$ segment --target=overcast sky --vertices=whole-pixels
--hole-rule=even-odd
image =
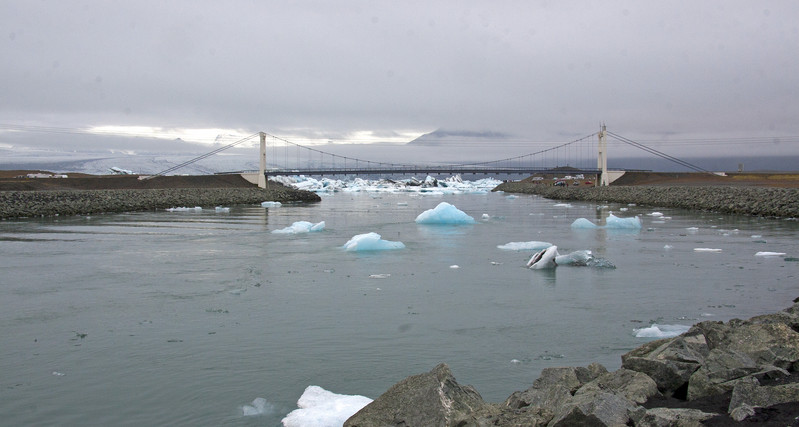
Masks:
[[[513,140],[565,142],[596,131],[601,121],[612,131],[631,138],[684,140],[694,138],[799,136],[799,1],[774,1],[296,1],[144,1],[0,0],[0,144],[10,125],[82,129],[104,126],[136,131],[210,129],[209,134],[247,135],[261,130],[291,139],[306,136],[339,142],[404,141],[437,129],[501,134]],[[799,148],[773,142],[766,147],[767,154]],[[673,147],[682,151],[701,150],[684,142]]]

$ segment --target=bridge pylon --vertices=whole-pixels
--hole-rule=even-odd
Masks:
[[[260,148],[258,186],[260,188],[266,188],[266,177],[265,173],[266,165],[266,134],[263,132],[259,132],[260,140]]]
[[[607,166],[607,152],[606,129],[604,122],[600,127],[598,135],[599,142],[598,143],[597,169],[600,169],[600,177],[597,181],[597,186],[608,186],[609,184]]]

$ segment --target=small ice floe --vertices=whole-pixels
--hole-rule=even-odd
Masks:
[[[59,377],[67,375],[65,374],[57,371],[53,371],[52,374],[53,376],[57,376]]]
[[[567,203],[558,203],[553,205],[555,207],[571,208],[572,206],[571,204]]]
[[[714,253],[718,253],[722,252],[722,249],[718,248],[694,248],[694,252],[701,252]]]
[[[408,206],[408,203],[406,202],[399,202],[398,201],[397,206]]]
[[[468,215],[454,206],[446,202],[442,202],[434,208],[425,211],[418,215],[414,222],[420,224],[474,224],[475,222],[474,218]]]
[[[693,234],[698,232],[699,230],[699,228],[697,227],[690,227],[686,228],[686,231]]]
[[[515,195],[508,195],[507,194],[506,199],[516,199],[519,197]]]
[[[273,230],[272,233],[277,234],[299,234],[304,233],[315,232],[324,230],[325,226],[325,222],[323,221],[315,224],[307,221],[297,221],[299,222],[294,222],[291,226],[283,228],[284,229]]]
[[[690,330],[690,326],[680,325],[671,325],[653,324],[649,327],[641,328],[633,330],[635,338],[666,338],[675,337]]]
[[[762,238],[762,235],[751,235],[750,237],[753,239],[758,239]]]
[[[282,204],[281,202],[271,201],[266,201],[261,203],[261,206],[265,208],[277,208],[282,206]]]
[[[491,217],[487,214],[485,213],[483,214],[482,215],[482,220],[489,220],[490,218]]]
[[[449,268],[452,269],[458,269],[461,267],[458,265],[450,265]]]
[[[166,211],[171,212],[200,212],[202,211],[202,207],[198,206],[194,207],[181,207],[167,208]]]
[[[509,362],[512,364],[517,365],[523,363],[518,359],[513,359]]]
[[[663,213],[659,212],[655,211],[657,212],[652,212],[647,214],[648,216],[657,217],[663,217],[664,215]]]
[[[501,265],[504,263],[500,262],[492,261],[489,263],[492,265]]]
[[[360,234],[353,237],[342,246],[347,251],[370,251],[387,250],[402,249],[406,247],[402,242],[396,241],[391,241],[383,240],[379,234],[373,232]]]
[[[571,224],[571,228],[574,229],[595,229],[600,227],[598,226],[589,220],[585,218],[578,218]]]
[[[501,245],[497,245],[497,249],[518,251],[520,250],[539,251],[548,247],[552,246],[552,244],[548,242],[538,241],[531,241],[527,242],[511,242]]]
[[[381,274],[373,274],[369,275],[369,278],[374,279],[385,279],[391,276],[391,274],[385,273]]]
[[[755,256],[762,257],[774,257],[783,256],[787,255],[787,253],[781,252],[777,252],[762,251],[755,253]]]
[[[703,313],[699,316],[704,317],[712,317],[715,315],[711,313]]]
[[[673,248],[673,246],[668,244],[664,245],[663,249],[665,250],[669,250]]]
[[[363,396],[335,394],[318,386],[313,385],[306,388],[304,392],[297,402],[298,409],[294,410],[281,420],[284,427],[327,426],[338,426],[343,425],[345,421],[365,406],[372,402],[372,399]]]
[[[641,220],[638,216],[622,218],[623,217],[618,217],[610,213],[606,220],[606,225],[603,227],[597,225],[585,218],[578,218],[570,225],[574,229],[594,229],[598,228],[636,230],[642,228]]]
[[[228,213],[230,212],[230,208],[229,207],[217,206],[215,208],[215,212],[218,213]]]
[[[272,404],[268,403],[266,399],[260,397],[255,399],[254,399],[250,405],[243,405],[241,408],[243,416],[256,416],[268,414],[274,412],[274,407]]]

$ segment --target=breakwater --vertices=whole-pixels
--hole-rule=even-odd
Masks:
[[[550,199],[618,203],[634,203],[639,205],[667,207],[717,212],[728,214],[738,214],[770,217],[799,218],[799,188],[740,187],[726,186],[618,186],[596,187],[558,187],[521,181],[500,184],[493,190],[514,193],[536,194]]]
[[[0,219],[65,215],[77,215],[155,210],[181,206],[190,207],[198,206],[209,207],[224,205],[256,204],[264,201],[295,202],[312,202],[321,200],[317,194],[275,184],[266,189],[254,188],[202,188],[83,190],[11,191],[0,191]]]

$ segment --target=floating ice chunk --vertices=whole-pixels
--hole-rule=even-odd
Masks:
[[[385,279],[391,276],[391,274],[385,273],[383,274],[372,274],[368,277],[370,278],[375,279]]]
[[[699,228],[697,227],[689,227],[685,229],[690,233],[695,233],[699,231]]]
[[[557,207],[571,208],[572,206],[571,204],[567,203],[558,203],[552,206]]]
[[[381,235],[373,232],[356,235],[343,245],[343,248],[348,251],[370,251],[385,250],[402,249],[406,247],[402,242],[394,241],[389,241],[381,239]]]
[[[277,208],[282,206],[282,204],[281,202],[271,201],[266,201],[261,203],[261,206],[265,208]]]
[[[659,212],[652,212],[647,214],[648,216],[659,217],[663,217],[664,215],[663,213]]]
[[[197,206],[192,208],[190,207],[181,207],[167,208],[166,211],[171,212],[201,212],[203,207]]]
[[[415,222],[421,224],[471,224],[475,223],[474,218],[468,215],[454,206],[446,202],[441,202],[436,208],[427,210],[418,215]]]
[[[715,253],[722,252],[722,249],[716,248],[694,248],[694,251],[697,252],[708,252]]]
[[[668,244],[667,244],[662,247],[666,250],[669,250],[673,248],[673,246]]]
[[[779,256],[783,256],[787,255],[786,253],[782,252],[776,252],[760,251],[755,254],[755,256],[766,257]]]
[[[519,197],[515,195],[507,195],[506,198],[509,199],[516,199]]]
[[[485,220],[489,220],[490,218],[491,217],[487,214],[486,213],[482,214],[482,219]]]
[[[665,325],[653,324],[649,327],[634,329],[634,335],[638,338],[666,338],[675,337],[690,330],[690,326],[680,325]]]
[[[571,228],[576,229],[591,229],[600,228],[595,224],[593,223],[589,220],[585,218],[578,218],[571,224]]]
[[[323,221],[315,224],[307,221],[297,221],[299,222],[294,222],[291,226],[283,228],[284,229],[273,230],[272,233],[277,234],[296,234],[313,232],[320,231],[324,230],[325,226],[325,222]]]
[[[587,265],[589,261],[593,258],[592,252],[589,250],[583,250],[579,251],[575,251],[565,255],[560,255],[556,256],[555,261],[557,265]]]
[[[65,376],[66,374],[56,371],[53,371],[52,374],[54,376]]]
[[[757,239],[762,238],[762,235],[751,235],[750,237],[753,239]]]
[[[230,208],[228,207],[216,206],[215,208],[215,212],[218,213],[228,213],[230,212]]]
[[[530,241],[528,242],[511,242],[501,245],[497,245],[497,249],[518,251],[520,250],[539,251],[547,248],[553,245],[549,242],[537,241]]]
[[[399,202],[398,201],[397,206],[408,206],[408,203],[406,202]]]
[[[553,268],[557,266],[555,259],[558,255],[557,246],[553,245],[533,255],[527,264],[527,267],[531,269],[544,269]]]
[[[243,416],[255,416],[267,414],[274,412],[274,406],[266,401],[267,400],[261,397],[254,399],[250,405],[244,405],[241,407]]]
[[[639,217],[631,217],[623,218],[617,217],[611,213],[606,220],[606,228],[619,229],[640,229],[642,226],[641,221]]]
[[[371,402],[373,400],[363,396],[335,394],[320,387],[312,385],[307,387],[297,403],[298,408],[282,419],[283,427],[299,427],[316,426],[323,427],[342,426],[346,420]]]
[[[458,269],[461,267],[458,265],[450,265],[449,268],[452,269]]]

